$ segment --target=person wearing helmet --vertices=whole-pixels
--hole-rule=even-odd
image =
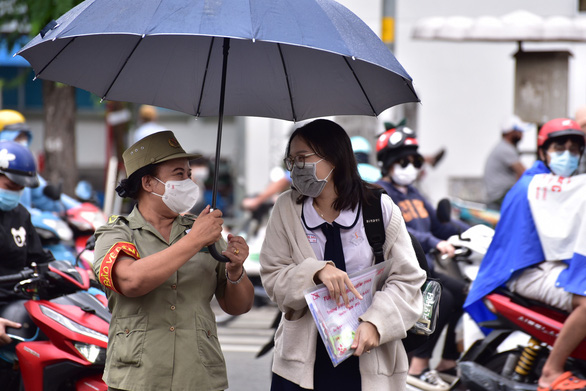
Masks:
[[[492,209],[499,210],[506,192],[510,189],[521,176],[526,168],[520,160],[520,154],[517,148],[517,144],[521,141],[524,132],[529,129],[530,124],[523,122],[518,116],[514,115],[505,120],[501,127],[502,137],[498,144],[491,151],[486,161],[483,176],[486,192],[488,207]]]
[[[380,171],[378,168],[369,163],[372,150],[370,143],[362,136],[355,136],[350,138],[352,149],[358,165],[359,174],[363,180],[373,183],[381,178]]]
[[[32,132],[26,121],[25,117],[19,111],[6,109],[0,111],[0,140],[7,140],[16,142],[28,148],[29,148],[32,141]],[[21,193],[20,203],[26,207],[39,209],[45,211],[60,212],[64,212],[64,208],[63,204],[59,198],[55,199],[54,194],[50,197],[45,194],[50,192],[46,190],[47,186],[51,186],[46,180],[37,174],[39,185],[35,187],[26,187]],[[62,194],[61,197],[70,198]]]
[[[586,175],[575,175],[586,144],[585,134],[576,121],[566,118],[559,118],[548,121],[541,127],[538,137],[538,160],[524,174],[507,194],[503,202],[500,219],[493,238],[465,304],[466,309],[477,322],[493,318],[482,302],[482,298],[495,289],[504,285],[521,296],[546,303],[569,313],[545,363],[538,381],[538,391],[554,390],[586,390],[586,381],[564,370],[565,363],[571,353],[586,336],[586,300],[583,283],[586,279],[586,237],[579,232],[586,232],[586,222],[582,213],[586,208]]]
[[[447,390],[451,385],[441,377],[447,378],[442,372],[455,376],[456,361],[460,355],[457,348],[455,328],[462,313],[461,308],[465,298],[466,287],[463,282],[437,272],[433,267],[433,257],[429,256],[432,249],[452,257],[455,249],[446,239],[469,228],[462,222],[441,223],[436,216],[435,208],[427,201],[413,185],[419,175],[424,159],[418,152],[418,143],[414,133],[410,128],[399,126],[383,133],[377,140],[377,158],[381,164],[382,178],[375,183],[383,187],[402,212],[408,231],[417,239],[428,256],[428,263],[432,277],[441,280],[443,288],[436,330],[426,343],[414,350],[409,369],[408,384],[423,389]],[[442,329],[448,325],[442,358],[435,370],[430,370],[430,359]]]
[[[39,182],[37,177],[35,161],[28,148],[14,141],[0,141],[0,255],[0,275],[4,275],[17,273],[32,262],[45,263],[54,259],[52,255],[42,248],[41,241],[31,222],[30,215],[25,207],[19,203],[20,195],[24,188],[38,186]],[[0,308],[15,300],[23,298],[13,291],[12,286],[0,285]],[[6,333],[5,327],[20,327],[19,324],[0,318],[0,345],[11,342]]]
[[[18,142],[27,147],[29,147],[32,140],[32,133],[30,128],[26,123],[24,116],[20,112],[13,110],[5,109],[0,111],[0,140],[6,140]]]

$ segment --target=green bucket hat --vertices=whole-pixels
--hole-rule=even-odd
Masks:
[[[167,130],[154,133],[138,141],[126,150],[122,155],[126,171],[127,178],[139,169],[150,164],[154,164],[178,158],[186,158],[190,160],[201,157],[201,155],[191,154],[186,153],[177,140],[172,131]]]

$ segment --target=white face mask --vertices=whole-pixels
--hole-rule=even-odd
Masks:
[[[417,178],[420,169],[415,168],[413,164],[409,163],[404,169],[400,164],[394,164],[393,171],[391,177],[393,181],[398,185],[403,186],[407,186],[412,184]]]
[[[168,208],[177,213],[182,214],[189,211],[196,203],[199,197],[200,189],[191,179],[187,179],[179,181],[167,181],[166,183],[155,177],[156,180],[165,185],[165,190],[163,196],[152,191],[151,193],[160,197]]]

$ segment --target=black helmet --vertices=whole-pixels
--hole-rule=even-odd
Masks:
[[[0,174],[4,175],[14,182],[22,186],[29,187],[39,187],[39,181],[37,174],[35,160],[32,154],[28,148],[16,142],[3,140],[4,141],[0,141]]]
[[[422,156],[417,152],[418,144],[414,131],[408,127],[402,126],[398,126],[398,127],[390,129],[379,136],[376,145],[377,155],[377,159],[380,163],[382,170],[382,174],[386,175],[390,166],[395,162],[401,158],[410,155]]]

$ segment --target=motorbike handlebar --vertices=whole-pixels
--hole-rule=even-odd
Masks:
[[[27,268],[18,273],[1,276],[0,277],[0,283],[13,283],[21,281],[29,278],[35,273],[34,270]]]

